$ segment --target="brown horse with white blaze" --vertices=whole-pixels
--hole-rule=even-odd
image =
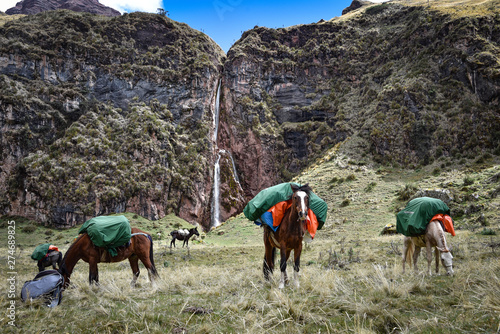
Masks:
[[[299,282],[298,277],[302,247],[303,236],[307,228],[306,227],[307,214],[309,209],[309,196],[311,189],[308,185],[298,186],[291,184],[293,193],[291,197],[291,206],[287,209],[279,227],[275,233],[267,226],[264,227],[264,234],[265,254],[263,268],[264,278],[268,281],[274,269],[274,261],[276,248],[280,249],[281,258],[280,263],[281,277],[279,287],[281,290],[288,282],[288,278],[286,272],[287,261],[293,249],[294,253],[294,281],[297,287],[299,287]]]
[[[89,283],[98,283],[99,279],[97,264],[101,262],[111,263],[112,262],[119,262],[128,259],[134,276],[130,285],[134,286],[140,273],[138,261],[141,260],[148,271],[150,281],[154,284],[154,278],[158,277],[153,258],[153,242],[151,236],[137,228],[131,228],[132,235],[129,245],[122,246],[117,248],[117,255],[112,257],[106,249],[102,247],[98,247],[93,244],[87,233],[80,235],[69,248],[64,257],[59,271],[63,276],[65,280],[65,286],[69,285],[69,280],[76,263],[81,259],[89,264]]]
[[[422,247],[426,247],[428,267],[427,270],[429,275],[431,275],[432,249],[434,246],[435,250],[436,274],[439,273],[439,260],[441,259],[442,264],[445,268],[448,275],[453,275],[452,262],[453,257],[447,245],[443,229],[439,221],[433,219],[427,226],[425,234],[421,236],[411,237],[404,237],[403,264],[403,274],[405,271],[405,263],[408,261],[410,265],[413,260],[413,263],[415,272],[418,272],[417,261]]]

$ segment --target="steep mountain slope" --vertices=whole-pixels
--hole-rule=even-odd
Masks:
[[[0,30],[0,88],[2,92],[0,103],[1,153],[2,168],[0,175],[1,209],[3,213],[22,215],[61,226],[74,225],[90,216],[128,210],[155,219],[171,211],[190,221],[201,221],[210,215],[210,200],[212,155],[211,128],[217,83],[224,54],[220,48],[204,34],[160,15],[136,13],[111,19],[84,13],[54,11],[26,17],[6,23]]]
[[[409,167],[427,164],[442,157],[473,157],[483,154],[500,154],[500,26],[498,1],[488,1],[464,15],[404,2],[367,6],[330,21],[279,29],[258,27],[246,32],[228,53],[224,74],[224,101],[221,113],[221,146],[233,152],[243,187],[250,198],[264,187],[289,178],[324,154],[325,150],[349,137],[355,138],[351,153],[360,157],[369,154],[382,164],[399,164]]]
[[[74,225],[93,215],[130,211],[154,220],[171,213],[210,229],[214,187],[220,190],[220,220],[239,213],[247,201],[263,188],[292,178],[341,142],[343,153],[360,164],[371,159],[382,165],[417,169],[441,160],[445,166],[466,157],[486,161],[500,154],[500,13],[498,0],[470,1],[466,7],[445,1],[430,7],[422,3],[402,1],[373,5],[363,2],[338,19],[280,29],[257,27],[246,32],[226,55],[208,36],[158,14],[135,13],[112,18],[68,11],[51,11],[9,21],[0,28],[0,213],[24,216],[61,227]]]

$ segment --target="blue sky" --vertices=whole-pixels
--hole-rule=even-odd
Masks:
[[[341,15],[342,10],[350,5],[353,0],[311,0],[307,1],[291,0],[211,0],[205,1],[197,0],[98,0],[103,4],[123,12],[143,11],[156,13],[158,8],[164,7],[171,19],[188,24],[192,28],[202,31],[209,36],[227,52],[232,44],[240,38],[243,32],[252,28],[257,25],[272,28],[280,28],[300,24],[306,24],[316,22],[322,19],[327,20]],[[0,10],[4,11],[13,6],[20,0],[1,0]],[[386,0],[370,0],[374,2],[382,2]]]
[[[278,28],[301,24],[316,22],[322,19],[328,20],[341,14],[342,10],[350,5],[351,0],[330,1],[318,0],[301,1],[297,0],[290,0],[286,1],[280,0],[259,0],[255,1],[245,0],[178,1],[167,1],[163,2],[170,18],[174,20],[186,23],[193,28],[204,32],[209,36],[227,52],[231,45],[240,38],[243,32],[252,28],[257,25],[272,28]]]

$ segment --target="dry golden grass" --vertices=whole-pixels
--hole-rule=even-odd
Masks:
[[[149,332],[226,333],[246,332],[251,333],[310,333],[317,332],[348,333],[368,333],[389,332],[412,333],[441,332],[467,333],[479,328],[484,332],[493,332],[497,328],[500,296],[500,265],[497,255],[492,255],[490,250],[474,243],[462,245],[455,261],[456,273],[454,277],[401,274],[400,256],[388,253],[388,243],[401,237],[376,237],[372,243],[360,246],[360,262],[347,263],[347,255],[340,253],[340,243],[324,241],[308,247],[302,258],[301,286],[298,290],[291,285],[282,290],[277,289],[277,282],[264,283],[261,272],[262,246],[213,246],[194,244],[188,253],[187,249],[174,249],[171,253],[159,247],[155,255],[161,278],[152,287],[143,268],[138,287],[130,288],[131,273],[127,263],[100,265],[100,286],[89,286],[87,282],[88,268],[83,262],[78,265],[72,277],[72,287],[64,292],[63,304],[52,310],[39,305],[23,305],[17,300],[17,324],[22,332],[129,333]],[[325,254],[332,246],[346,262],[344,267],[330,268]],[[18,265],[32,268],[18,277],[18,288],[34,275],[34,263],[24,260]],[[366,254],[385,246],[386,250],[377,257],[371,258]],[[14,332],[7,324],[4,317],[2,325],[8,332]],[[6,297],[3,293],[1,304],[7,306]],[[469,236],[458,234],[466,242]],[[169,267],[163,266],[167,260]]]
[[[430,176],[431,166],[417,172],[373,169],[368,165],[352,163],[340,153],[305,172],[298,180],[311,183],[315,191],[329,201],[328,221],[312,243],[306,245],[301,260],[300,289],[291,284],[282,290],[278,289],[279,272],[274,273],[274,282],[264,282],[262,272],[263,246],[261,229],[240,216],[229,221],[205,235],[203,240],[193,241],[189,249],[180,247],[169,249],[169,238],[155,241],[155,260],[160,276],[153,287],[149,282],[144,267],[135,289],[129,286],[132,276],[128,262],[100,265],[100,286],[88,286],[88,266],[80,261],[72,277],[72,286],[64,292],[63,304],[51,310],[39,304],[25,305],[16,297],[17,330],[7,325],[10,319],[3,317],[1,324],[4,332],[55,333],[341,333],[496,333],[499,327],[500,273],[499,250],[488,246],[498,241],[498,235],[486,236],[468,228],[459,229],[455,238],[448,237],[448,243],[453,247],[455,276],[447,277],[441,267],[441,275],[425,276],[426,261],[421,257],[419,263],[421,272],[415,275],[411,270],[403,276],[401,263],[402,235],[380,236],[379,232],[386,223],[394,220],[394,210],[401,203],[396,200],[398,188],[409,182],[425,188],[438,186],[443,181],[461,183],[465,175],[472,175],[477,192],[482,195],[490,191],[488,180],[499,172],[498,165],[481,167],[474,173],[467,169],[444,171],[440,176]],[[17,253],[18,292],[25,280],[32,279],[36,271],[35,263],[28,258],[31,251],[27,248]],[[166,229],[139,217],[135,223],[147,230],[160,231],[165,235],[174,227],[171,222]],[[69,245],[72,235],[70,231],[58,240],[64,252]],[[493,198],[484,203],[491,208],[499,207],[499,199]],[[490,228],[499,231],[499,225],[493,212]],[[344,207],[339,206],[343,196],[349,196],[351,203]],[[0,304],[6,308],[9,301],[6,294],[1,294]],[[44,235],[40,229],[29,237],[34,240]],[[344,178],[344,182],[328,183],[332,178]],[[366,192],[366,184],[376,182],[372,190]],[[22,232],[18,232],[21,242],[27,242]],[[463,219],[457,221],[457,227],[463,226]],[[287,268],[291,278],[292,264]]]
[[[422,6],[434,10],[440,11],[453,16],[455,18],[464,16],[471,17],[487,15],[491,15],[491,13],[500,13],[500,0],[393,0],[388,3],[396,3],[408,6]],[[369,3],[361,8],[336,18],[334,19],[342,21],[348,20],[355,16],[359,15],[364,12],[368,7],[379,6],[382,4],[376,3],[371,4]]]
[[[309,182],[317,194],[329,203],[328,221],[312,243],[306,244],[301,259],[300,288],[295,288],[293,282],[282,290],[278,290],[279,271],[274,273],[274,282],[265,282],[262,275],[263,247],[261,229],[240,215],[192,242],[189,249],[179,246],[170,250],[168,232],[186,224],[173,216],[155,223],[127,213],[132,224],[156,235],[159,231],[164,237],[155,240],[155,260],[160,276],[153,287],[149,282],[144,267],[135,288],[129,287],[132,275],[128,262],[99,265],[100,286],[88,286],[88,265],[80,261],[72,276],[72,286],[65,291],[62,304],[53,310],[36,303],[32,305],[23,304],[16,296],[16,328],[9,326],[7,317],[2,317],[0,323],[5,333],[264,333],[497,333],[500,325],[500,272],[499,249],[491,246],[499,243],[500,222],[499,218],[500,198],[492,195],[497,190],[500,167],[495,157],[486,164],[468,161],[441,168],[439,175],[431,175],[436,166],[432,165],[413,171],[384,167],[372,167],[370,163],[350,160],[342,148],[337,148],[295,180],[301,183]],[[408,183],[418,188],[448,188],[457,197],[452,207],[474,205],[482,206],[487,227],[478,223],[480,213],[466,214],[456,220],[457,236],[446,238],[453,249],[455,275],[449,278],[441,267],[441,275],[425,276],[427,263],[422,255],[419,261],[421,272],[414,274],[411,270],[403,275],[401,261],[402,235],[380,235],[382,228],[389,222],[395,222],[395,214],[406,202],[398,200],[398,193]],[[39,226],[34,233],[23,232],[23,227],[31,223],[18,219],[16,234],[17,297],[24,281],[32,279],[36,272],[36,264],[29,257],[35,245],[45,242],[54,242],[65,252],[78,230],[54,231]],[[0,235],[1,261],[7,262],[7,228],[3,223]],[[0,304],[6,310],[10,300],[6,293],[1,293]],[[486,227],[498,235],[480,234]],[[293,281],[292,264],[288,265],[288,273]],[[1,271],[0,279],[6,281],[6,271]],[[341,205],[347,197],[349,205]]]

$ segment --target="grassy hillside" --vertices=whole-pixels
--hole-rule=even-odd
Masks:
[[[332,150],[296,180],[302,183],[309,182],[316,193],[326,200],[329,206],[328,221],[312,243],[306,245],[301,261],[300,289],[291,284],[281,291],[277,288],[278,272],[274,274],[275,283],[263,282],[262,270],[263,246],[261,229],[240,215],[190,243],[190,248],[169,249],[168,233],[175,228],[191,226],[172,216],[153,222],[131,214],[126,214],[133,224],[152,233],[155,239],[155,260],[160,276],[154,287],[149,284],[143,265],[138,288],[128,286],[132,276],[127,262],[99,265],[101,286],[88,287],[88,266],[83,262],[78,264],[72,277],[72,287],[65,291],[63,303],[52,311],[39,305],[25,305],[16,299],[17,325],[24,332],[40,332],[40,321],[44,324],[43,329],[51,332],[112,333],[124,332],[175,333],[327,333],[494,333],[498,330],[500,306],[499,218],[500,168],[497,160],[464,160],[455,164],[436,164],[414,171],[380,167],[368,161],[353,161],[346,156],[351,147],[347,144]],[[442,188],[448,190],[454,198],[450,205],[455,218],[457,234],[454,238],[447,234],[447,240],[453,249],[455,277],[445,276],[442,267],[439,275],[427,276],[422,272],[401,274],[402,235],[379,235],[386,223],[395,223],[394,215],[419,188],[426,189]],[[16,221],[16,254],[17,288],[19,292],[25,280],[32,279],[36,272],[36,264],[29,257],[35,245],[45,242],[53,242],[65,251],[77,232],[77,228],[61,231],[37,226],[29,234],[31,223],[18,218],[10,218]],[[7,254],[7,225],[4,217],[1,224],[0,245],[3,254]],[[1,322],[5,332],[16,332],[6,323],[9,319],[4,317]],[[2,306],[6,308],[9,301],[5,293],[0,296]],[[420,257],[420,269],[426,269],[426,261]]]

